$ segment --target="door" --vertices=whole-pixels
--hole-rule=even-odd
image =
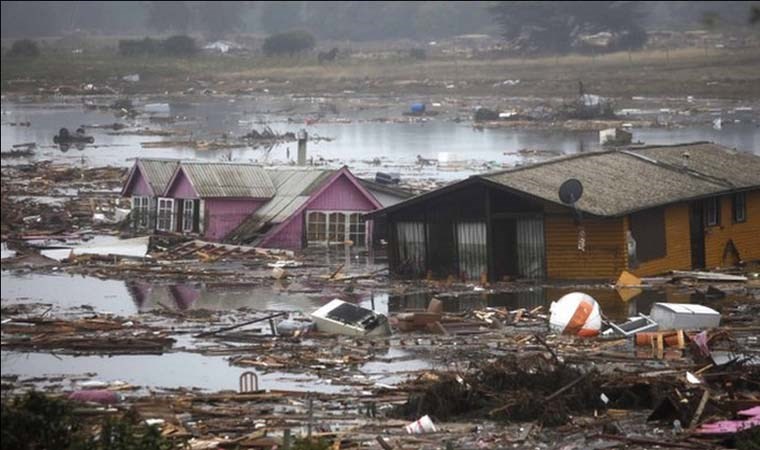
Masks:
[[[705,250],[704,227],[704,221],[703,202],[693,202],[690,206],[690,237],[691,259],[692,269],[700,269],[705,267]]]

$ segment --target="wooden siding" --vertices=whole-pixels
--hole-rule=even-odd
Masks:
[[[353,211],[371,211],[376,208],[372,203],[344,174],[333,181],[330,186],[310,201],[307,207],[308,210],[330,210]]]
[[[690,226],[689,221],[689,203],[679,203],[665,208],[665,227],[666,255],[661,258],[640,263],[638,268],[628,268],[631,272],[638,276],[649,276],[664,273],[673,270],[691,270]],[[625,228],[629,230],[629,216],[625,217]]]
[[[301,249],[303,245],[304,235],[304,211],[291,218],[286,226],[282,228],[275,234],[271,238],[266,240],[266,246],[273,248],[296,249]]]
[[[238,226],[257,209],[265,203],[265,200],[247,199],[205,199],[204,227],[205,231],[204,238],[215,241],[221,241],[224,237]]]
[[[372,211],[377,208],[367,196],[372,194],[363,192],[349,179],[350,173],[344,173],[331,181],[329,185],[319,191],[294,214],[279,226],[270,234],[262,240],[261,246],[292,249],[300,249],[303,244],[304,220],[304,211],[324,210],[329,211]]]
[[[154,195],[152,190],[138,165],[135,165],[133,175],[129,185],[127,187],[124,192],[124,197],[141,196],[146,196],[153,197]]]
[[[168,188],[166,197],[188,199],[197,199],[199,197],[186,175],[184,170],[180,169],[179,172],[173,182]]]
[[[738,251],[741,258],[746,261],[760,260],[760,190],[746,192],[746,221],[741,223],[733,223],[732,201],[733,195],[720,196],[720,209],[721,225],[706,227],[705,236],[705,251],[707,268],[720,267],[725,265],[723,260],[724,250],[728,241],[732,240]]]
[[[579,251],[577,246],[578,234],[578,229],[571,216],[562,216],[546,215],[545,222],[546,263],[548,277],[554,279],[616,279],[627,264],[627,257],[624,218],[604,219],[584,219],[583,224],[585,228],[586,240],[586,247],[585,252]]]

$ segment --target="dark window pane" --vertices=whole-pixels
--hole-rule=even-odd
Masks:
[[[665,225],[664,212],[663,208],[644,211],[630,215],[630,227],[632,236],[636,243],[636,260],[639,262],[644,262],[665,257],[667,252],[666,247]]]

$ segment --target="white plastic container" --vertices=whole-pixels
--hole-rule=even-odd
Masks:
[[[702,305],[694,304],[662,303],[655,303],[650,312],[650,318],[656,322],[659,330],[700,330],[718,327],[720,323],[720,313],[708,307]]]
[[[426,415],[416,421],[411,423],[405,427],[407,433],[411,434],[415,434],[432,433],[437,431],[436,427],[428,415]]]

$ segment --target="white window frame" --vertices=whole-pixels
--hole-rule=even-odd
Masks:
[[[182,229],[184,233],[193,232],[194,207],[194,200],[190,199],[184,199],[183,202],[183,215],[182,219],[183,221],[183,225]],[[188,210],[190,213],[188,222]]]
[[[365,221],[359,220],[357,221],[356,226],[363,226],[363,232],[351,232],[351,226],[354,225],[351,220],[351,218],[358,215],[360,220],[364,212],[354,212],[347,215],[347,225],[346,234],[348,239],[355,243],[353,245],[359,245],[364,246],[367,241],[367,233],[369,228],[368,221],[364,220]],[[356,243],[361,240],[358,239],[354,240],[354,235],[361,235],[363,233],[364,237],[359,244]]]
[[[174,230],[175,218],[174,198],[169,198],[159,197],[157,204],[157,218],[156,225],[158,230],[170,232]],[[162,228],[162,224],[163,220],[162,213],[168,209],[169,211],[169,228]],[[167,209],[166,205],[170,205]]]
[[[306,210],[306,235],[308,244],[327,244],[331,242],[344,242],[348,240],[352,241],[354,246],[365,246],[367,239],[368,221],[363,221],[364,225],[364,240],[357,242],[351,239],[351,217],[355,214],[362,215],[366,213],[362,211],[340,210]],[[309,232],[311,221],[311,214],[316,213],[325,214],[325,240],[309,240]],[[330,240],[331,232],[331,227],[330,218],[332,214],[342,214],[344,218],[344,238],[341,240]]]
[[[718,197],[713,197],[706,200],[705,209],[705,225],[709,227],[710,226],[716,226],[720,225],[720,202]]]
[[[136,223],[138,227],[143,228],[147,227],[149,223],[150,205],[150,197],[146,196],[132,196],[132,210],[138,215]]]
[[[735,193],[732,199],[732,207],[733,219],[734,223],[743,223],[747,221],[746,212],[746,192]]]

